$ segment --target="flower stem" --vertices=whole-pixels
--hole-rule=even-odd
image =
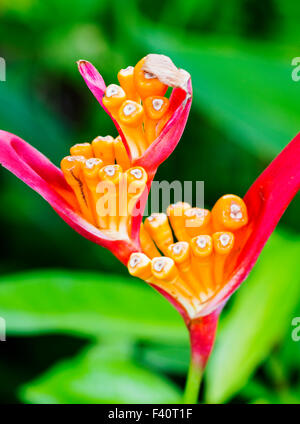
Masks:
[[[186,322],[190,334],[191,352],[191,358],[190,363],[183,400],[184,404],[193,404],[197,403],[201,383],[204,370],[208,359],[211,352],[215,337],[219,314],[221,309],[212,312],[211,314]]]
[[[199,391],[202,379],[203,372],[201,364],[193,354],[191,357],[186,384],[184,392],[183,402],[186,404],[196,404],[198,399]]]

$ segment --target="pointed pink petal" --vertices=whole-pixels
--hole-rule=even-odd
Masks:
[[[113,240],[83,218],[79,215],[73,207],[76,201],[75,197],[71,189],[66,182],[61,171],[42,154],[23,140],[15,135],[0,130],[0,163],[11,172],[42,196],[62,218],[66,222],[77,232],[88,239],[112,251],[123,263],[127,264],[130,254],[138,249],[129,240]]]
[[[118,123],[104,105],[102,100],[105,94],[106,86],[104,81],[101,75],[98,71],[90,62],[83,60],[79,60],[77,63],[79,71],[86,83],[88,87],[100,104],[105,111],[110,117],[114,123],[118,132],[121,137],[129,158],[131,158],[131,153],[128,144],[124,135]]]
[[[225,302],[232,293],[236,290],[249,274],[265,244],[275,228],[278,222],[293,198],[299,190],[300,186],[300,132],[273,161],[258,178],[250,188],[244,198],[246,204],[248,209],[249,221],[249,225],[253,225],[253,230],[237,260],[237,265],[232,276],[224,287],[212,301],[208,305],[203,314],[208,313]]]

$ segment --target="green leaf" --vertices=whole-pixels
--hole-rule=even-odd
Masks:
[[[291,330],[291,321],[295,308],[299,301],[300,289],[298,268],[299,264],[300,246],[299,239],[295,239],[283,234],[274,233],[262,254],[261,258],[248,279],[236,295],[233,306],[224,320],[217,338],[217,342],[207,368],[206,381],[206,400],[213,403],[226,401],[242,388],[258,366],[267,356],[274,345],[283,337],[286,332]]]
[[[95,346],[85,351],[74,359],[64,361],[56,365],[35,381],[27,384],[20,391],[22,400],[31,403],[62,403],[66,404],[81,403],[179,403],[181,397],[180,392],[176,386],[162,377],[142,368],[130,360],[130,353],[122,346]]]
[[[11,68],[7,76],[7,82],[0,84],[0,101],[2,106],[0,116],[0,128],[13,133],[21,137],[51,159],[54,163],[59,163],[61,157],[65,155],[68,150],[68,144],[70,145],[73,138],[72,131],[65,125],[61,121],[57,114],[51,111],[49,107],[38,98],[38,94],[31,87],[34,74],[30,77],[28,74],[30,70],[20,72],[18,68]]]
[[[214,12],[215,5],[213,1],[209,0],[168,0],[165,4],[162,10],[161,17],[161,22],[171,25],[175,25],[177,28],[186,27],[191,19],[197,15],[197,21],[199,26],[205,22],[210,14]],[[226,5],[228,9],[229,5]]]
[[[190,349],[188,344],[180,346],[181,345],[173,345],[169,343],[168,345],[162,344],[154,344],[148,345],[143,349],[141,354],[142,360],[148,367],[157,369],[157,370],[174,374],[179,375],[186,374],[188,370],[190,355]]]
[[[73,79],[78,83],[78,73],[76,67],[76,61],[82,58],[89,60],[96,58],[101,62],[105,63],[111,59],[112,55],[108,45],[100,30],[98,25],[86,24],[71,26],[55,27],[52,32],[49,32],[44,39],[41,48],[41,55],[44,62],[48,68],[56,72],[60,70],[68,71],[69,77]]]
[[[98,336],[102,334],[113,334],[155,340],[170,340],[185,343],[187,339],[187,332],[179,314],[171,306],[166,300],[143,282],[132,278],[107,274],[85,273],[61,271],[39,271],[7,276],[0,279],[0,316],[6,319],[8,334],[27,334],[51,332],[65,332]]]
[[[202,113],[206,115],[228,133],[231,139],[256,155],[260,155],[266,159],[271,158],[291,140],[299,132],[299,120],[295,111],[299,109],[300,84],[292,80],[292,73],[291,58],[297,55],[297,50],[279,47],[273,43],[257,44],[230,38],[226,39],[214,36],[187,36],[153,27],[146,22],[140,27],[129,25],[132,39],[144,49],[157,53],[167,54],[179,66],[189,71],[192,77],[194,96],[194,106]],[[201,140],[201,128],[198,135]]]

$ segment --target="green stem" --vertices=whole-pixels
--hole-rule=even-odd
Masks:
[[[191,358],[190,363],[183,400],[185,404],[193,404],[197,403],[201,381],[205,367],[213,346],[219,314],[221,309],[219,309],[205,316],[188,321],[186,321],[190,336],[191,350]]]
[[[196,404],[198,399],[200,386],[201,384],[203,373],[202,367],[193,354],[191,357],[184,393],[183,402],[186,404]]]

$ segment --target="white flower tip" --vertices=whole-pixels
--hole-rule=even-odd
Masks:
[[[190,78],[190,74],[186,71],[182,69],[178,69],[174,64],[170,58],[164,55],[154,54],[150,54],[146,56],[145,61],[143,66],[143,70],[147,73],[153,75],[157,78],[163,83],[169,86],[182,88],[184,90],[188,93],[188,82]]]

